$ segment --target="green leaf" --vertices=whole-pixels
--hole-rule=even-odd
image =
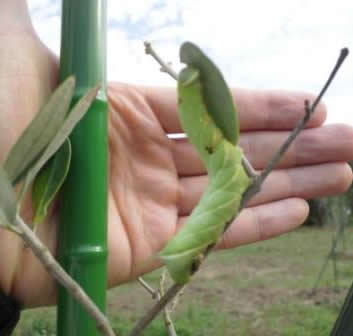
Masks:
[[[0,166],[0,226],[6,227],[10,227],[14,221],[16,214],[17,209],[16,208],[16,197],[9,178],[5,170]]]
[[[95,87],[90,90],[79,100],[71,111],[61,127],[55,136],[51,141],[44,151],[40,157],[29,171],[26,177],[24,188],[24,191],[35,177],[44,165],[59,149],[73,130],[76,125],[83,117],[89,108],[96,96],[100,88],[100,85],[96,85]]]
[[[26,129],[12,148],[5,162],[4,167],[9,176],[11,183],[16,184],[23,177],[44,149],[57,133],[67,115],[73,95],[75,84],[74,77],[70,77],[57,88],[51,96],[48,102],[39,112]]]
[[[186,42],[181,46],[180,53],[180,61],[194,67],[199,70],[202,84],[203,94],[206,106],[210,114],[216,125],[221,131],[226,139],[232,143],[237,145],[239,134],[239,124],[236,110],[231,93],[227,86],[222,74],[217,67],[197,46],[190,42]]]
[[[34,215],[33,224],[36,225],[40,223],[45,217],[49,206],[62,185],[67,175],[69,169],[71,156],[71,145],[69,139],[66,140],[59,150],[44,166],[36,177],[32,189],[32,200]]]

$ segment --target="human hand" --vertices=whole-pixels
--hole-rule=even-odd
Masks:
[[[151,257],[157,253],[174,234],[197,203],[207,184],[205,170],[195,151],[185,139],[168,139],[166,134],[182,132],[176,110],[176,94],[174,89],[137,87],[121,84],[112,84],[109,88],[110,115],[109,130],[110,171],[109,206],[109,285],[113,286],[130,280],[158,266],[158,261]],[[262,190],[229,228],[220,247],[228,248],[268,238],[292,230],[303,222],[309,210],[304,199],[335,194],[344,191],[351,182],[352,176],[349,166],[343,162],[353,159],[353,129],[347,126],[322,126],[326,114],[325,107],[321,105],[310,122],[283,159],[277,170],[270,175]],[[10,35],[10,48],[6,50],[0,49],[0,78],[2,110],[0,128],[0,159],[4,160],[9,149],[49,94],[57,80],[57,61],[30,31],[22,34],[17,31]],[[242,131],[240,144],[256,169],[262,169],[304,113],[304,100],[311,96],[286,92],[261,92],[242,90],[234,90]],[[54,282],[31,252],[14,234],[0,230],[0,254],[7,257],[0,264],[0,286],[28,307],[54,303],[57,289]],[[38,235],[55,255],[57,238],[56,234],[58,222],[57,217],[59,206],[55,206],[47,221],[39,227]],[[29,223],[31,216],[31,208],[28,202],[23,215]],[[14,52],[21,48],[21,54]]]

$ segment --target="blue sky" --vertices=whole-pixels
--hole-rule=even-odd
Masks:
[[[353,2],[349,0],[332,1],[306,0],[289,0],[285,1],[271,0],[251,0],[238,2],[226,0],[130,0],[126,1],[108,0],[108,79],[150,85],[174,85],[173,81],[164,74],[159,72],[158,67],[151,58],[144,54],[143,41],[149,40],[164,59],[171,62],[176,69],[180,68],[177,57],[180,44],[186,40],[193,41],[203,48],[219,66],[231,86],[258,89],[279,89],[318,92],[332,67],[341,48],[345,46],[352,48],[352,54],[344,65],[336,80],[325,98],[329,111],[328,122],[343,122],[353,124]],[[61,0],[30,0],[29,4],[35,28],[42,39],[54,52],[59,53],[60,37],[60,14]]]

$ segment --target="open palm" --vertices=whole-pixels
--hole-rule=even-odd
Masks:
[[[110,110],[109,115],[110,178],[109,199],[109,282],[111,286],[130,280],[158,266],[158,261],[154,256],[173,235],[197,203],[207,184],[207,178],[204,168],[195,151],[185,139],[168,139],[167,134],[181,132],[176,109],[176,95],[173,89],[138,87],[120,84],[112,84],[109,89]],[[272,173],[264,187],[228,230],[220,247],[227,248],[271,237],[289,231],[301,224],[307,216],[308,208],[304,199],[338,193],[346,189],[352,180],[351,171],[344,162],[353,159],[353,130],[346,126],[322,126],[325,116],[325,108],[321,106],[309,124],[283,159],[278,170]],[[0,116],[0,160],[4,160],[11,146],[48,96],[56,83],[57,59],[31,34],[17,34],[1,45],[6,45],[6,49],[0,49],[0,98],[2,109]],[[256,169],[262,169],[289,133],[303,113],[303,102],[307,95],[282,92],[254,92],[243,90],[234,90],[242,128],[241,145]],[[0,263],[0,285],[6,292],[14,295],[26,306],[35,306],[54,302],[56,293],[55,283],[29,250],[13,233],[0,230],[0,254],[9,256]],[[57,244],[58,206],[54,207],[50,217],[39,229],[38,235],[55,254]],[[31,217],[31,209],[29,201],[23,215],[28,222]],[[20,45],[23,52],[19,55],[15,51]]]

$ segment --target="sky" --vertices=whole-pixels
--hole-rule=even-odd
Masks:
[[[220,68],[230,86],[254,89],[277,89],[303,91],[318,94],[337,58],[341,48],[348,47],[352,52],[339,73],[324,99],[328,109],[328,123],[347,123],[353,125],[353,2],[349,0],[330,1],[314,0],[251,0],[243,1],[215,0],[108,0],[108,61],[107,68],[109,80],[149,85],[160,85],[175,86],[174,81],[165,74],[159,71],[159,67],[152,58],[144,53],[143,41],[148,40],[163,59],[171,63],[177,71],[181,67],[178,61],[178,50],[183,41],[192,41],[201,47]],[[32,18],[35,28],[41,38],[55,53],[59,54],[60,42],[60,22],[61,0],[28,0]]]

